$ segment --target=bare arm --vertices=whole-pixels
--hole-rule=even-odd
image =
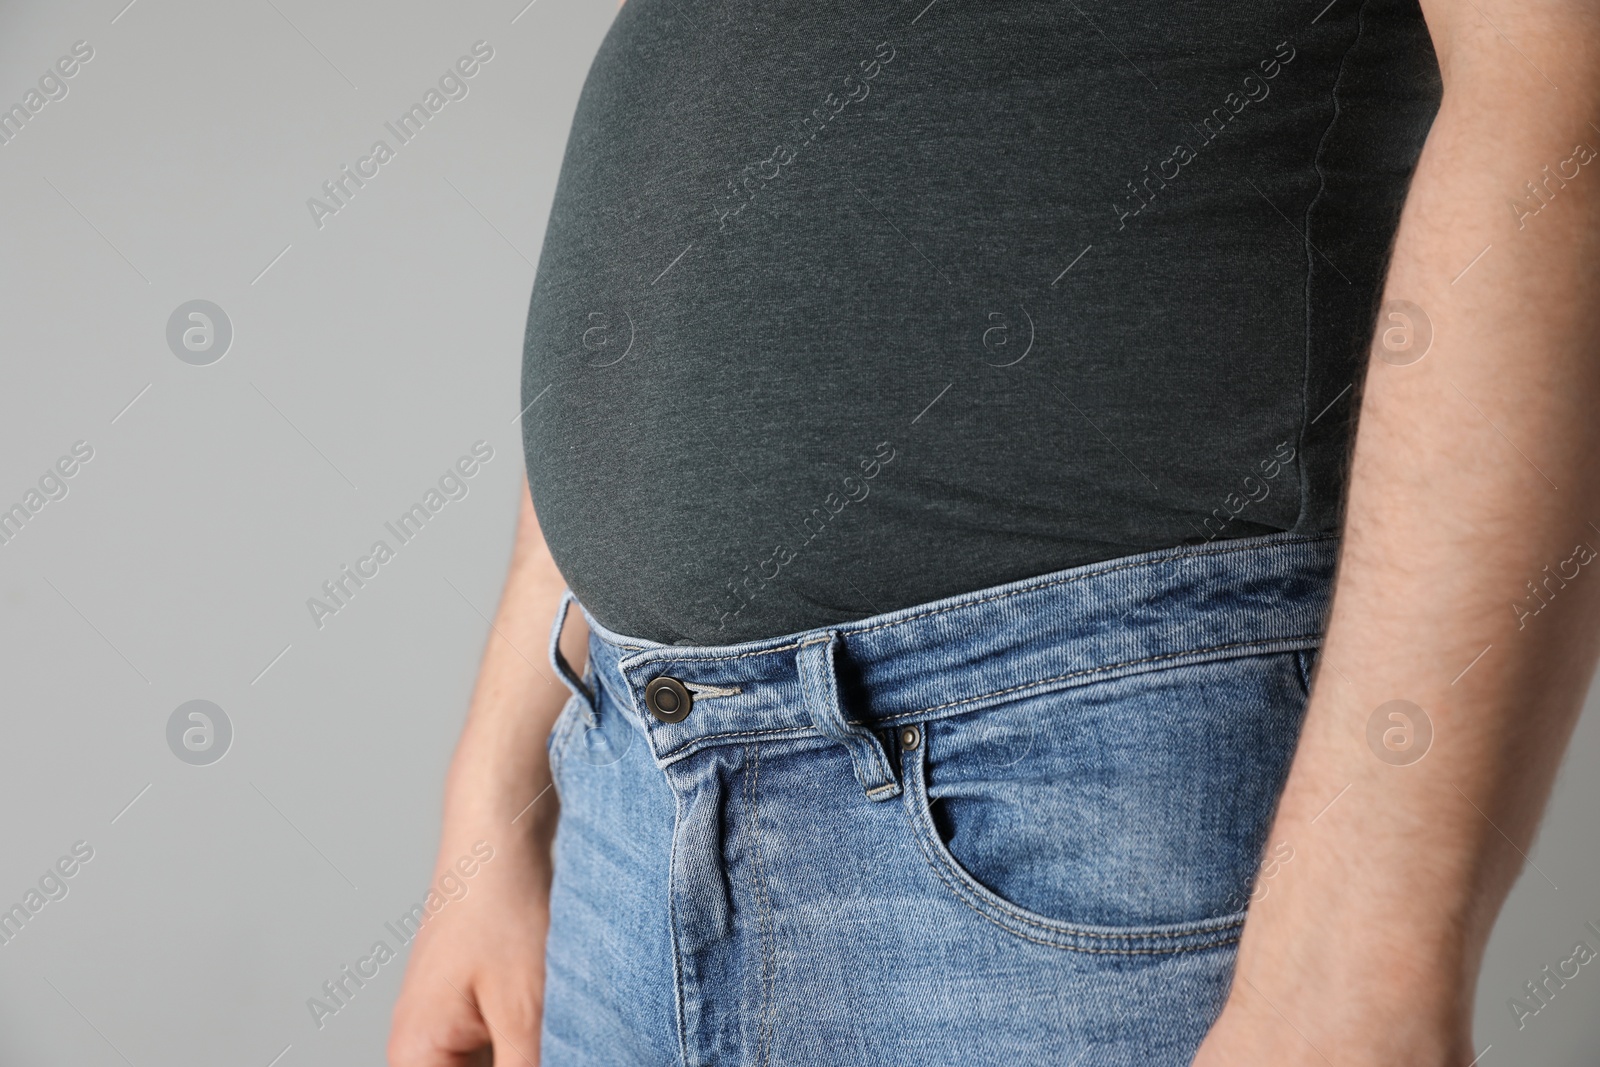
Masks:
[[[480,1049],[492,1044],[496,1064],[536,1064],[543,995],[544,960],[553,837],[558,809],[550,778],[545,739],[570,693],[551,670],[545,652],[554,614],[565,584],[546,549],[524,480],[515,548],[502,598],[482,661],[470,711],[447,778],[444,819],[434,885],[464,857],[482,856],[484,841],[494,854],[468,883],[468,894],[440,910],[416,939],[392,1025],[388,1060],[396,1067],[460,1067],[477,1061]],[[588,631],[580,614],[572,613],[562,636],[563,653],[581,671]]]
[[[1600,593],[1600,504],[1600,161],[1594,157],[1600,118],[1600,18],[1592,4],[1545,0],[1422,0],[1445,80],[1442,105],[1421,157],[1400,226],[1385,295],[1422,306],[1435,331],[1430,353],[1408,366],[1375,359],[1367,372],[1334,603],[1303,735],[1269,842],[1291,844],[1294,858],[1275,875],[1247,922],[1231,999],[1195,1062],[1199,1065],[1395,1064],[1463,1067],[1474,1058],[1470,1030],[1474,984],[1493,922],[1523,863],[1595,664]],[[1368,721],[1379,706],[1397,698],[1420,705],[1433,724],[1431,751],[1409,766],[1400,719],[1387,747],[1368,744]],[[1545,205],[1524,185],[1538,182]]]

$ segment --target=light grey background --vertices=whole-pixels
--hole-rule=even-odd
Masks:
[[[524,316],[568,125],[587,66],[616,9],[613,0],[421,4],[74,0],[10,4],[0,11],[0,106],[11,106],[80,39],[95,55],[0,153],[7,236],[0,252],[4,392],[0,392],[0,507],[10,507],[80,439],[95,455],[0,554],[0,811],[0,908],[10,908],[79,840],[95,854],[9,944],[0,945],[0,1065],[378,1065],[405,958],[389,964],[319,1030],[305,1002],[424,896],[430,878],[442,782],[509,554],[520,469],[518,378]],[[1482,1065],[1591,1065],[1600,1059],[1600,972],[1589,966],[1519,1032],[1506,1001],[1600,925],[1599,787],[1592,772],[1600,741],[1592,694],[1542,835],[1496,933],[1478,996]],[[361,555],[479,439],[495,451],[480,473],[336,615],[315,626],[305,601]],[[356,159],[478,39],[495,57],[320,230],[305,201]],[[209,367],[180,362],[165,341],[170,313],[196,298],[219,304],[233,323],[231,350]],[[215,701],[235,732],[223,759],[196,767],[168,749],[167,720],[183,702]]]

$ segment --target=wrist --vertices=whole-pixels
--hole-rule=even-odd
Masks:
[[[541,746],[538,760],[529,766],[453,765],[445,791],[440,838],[440,863],[448,861],[448,856],[481,840],[517,858],[548,862],[559,814],[559,803]]]
[[[1295,884],[1278,878],[1265,898],[1253,904],[1241,943],[1226,1013],[1254,1033],[1276,1033],[1283,1043],[1282,1063],[1371,1063],[1458,1067],[1471,1060],[1472,997],[1476,964],[1470,961],[1462,938],[1437,923],[1409,925],[1377,900],[1365,897],[1306,865]],[[1298,1058],[1308,1045],[1317,1055]]]
[[[1351,892],[1348,896],[1284,884],[1253,905],[1240,947],[1236,973],[1263,988],[1270,986],[1313,999],[1333,990],[1345,998],[1358,994],[1375,1005],[1389,1004],[1398,1012],[1448,1018],[1467,1010],[1479,953],[1458,928],[1432,921],[1415,921],[1412,911]]]
[[[1258,885],[1240,945],[1228,1006],[1266,1026],[1290,1025],[1335,1062],[1344,1062],[1334,1050],[1347,1052],[1353,1062],[1364,1062],[1356,1052],[1379,1057],[1372,1062],[1466,1063],[1473,1055],[1452,1059],[1470,1043],[1474,981],[1486,939],[1468,857],[1456,851],[1408,847],[1405,834],[1388,836],[1382,793],[1374,788],[1359,798],[1354,787],[1337,802],[1342,818],[1280,819],[1269,841],[1293,842],[1293,857]]]
[[[552,782],[547,743],[557,712],[543,707],[518,715],[484,715],[470,718],[447,772],[444,791],[445,832],[457,824],[485,825],[501,836],[537,830],[553,833],[557,802]]]
[[[450,848],[470,847],[475,841],[486,840],[496,849],[541,854],[547,852],[553,843],[559,812],[559,805],[547,772],[542,778],[526,780],[513,788],[487,790],[476,786],[464,790],[447,792],[441,826],[441,855]]]

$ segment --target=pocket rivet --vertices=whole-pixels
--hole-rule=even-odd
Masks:
[[[918,728],[914,726],[908,726],[901,729],[899,735],[899,739],[902,746],[907,749],[913,749],[917,748],[920,742],[920,732]]]

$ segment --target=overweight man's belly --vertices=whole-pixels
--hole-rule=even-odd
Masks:
[[[524,442],[533,499],[554,558],[582,603],[612,630],[668,643],[727,644],[814,628],[1081,564],[1183,543],[1336,526],[1354,389],[1403,192],[1438,100],[1437,68],[1414,0],[1342,0],[1322,13],[1268,2],[956,3],[628,0],[597,54],[574,118],[529,309],[522,388]]]

